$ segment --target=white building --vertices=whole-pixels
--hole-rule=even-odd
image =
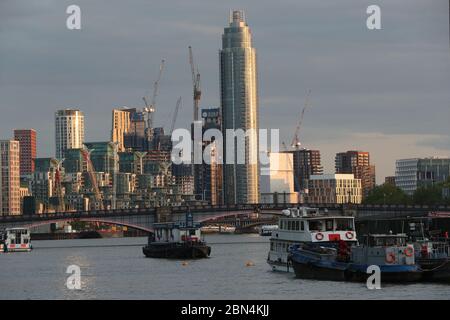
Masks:
[[[323,175],[311,175],[308,184],[309,193],[308,194],[308,203],[322,203],[331,204],[354,203],[358,204],[362,202],[362,190],[361,179],[355,179],[353,174],[325,174]]]
[[[261,167],[261,203],[297,203],[298,198],[297,194],[294,190],[294,182],[293,157],[293,153],[273,153],[275,152],[269,154],[269,158],[270,162],[268,167]]]
[[[60,160],[64,159],[65,155],[65,151],[68,149],[75,149],[83,147],[84,139],[84,116],[82,112],[78,110],[72,109],[67,109],[63,110],[58,110],[55,114],[55,132],[56,154],[56,158]]]
[[[429,158],[421,158],[401,159],[396,161],[395,185],[404,191],[407,195],[413,195],[417,188],[422,187],[426,187],[437,183],[446,181],[450,175],[450,158],[431,157]]]

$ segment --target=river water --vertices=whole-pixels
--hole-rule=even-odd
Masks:
[[[125,238],[33,241],[33,252],[0,254],[0,299],[450,299],[450,285],[434,284],[382,285],[381,290],[369,290],[364,284],[307,280],[295,279],[293,274],[272,272],[266,262],[269,238],[253,235],[207,235],[206,240],[212,246],[211,258],[192,261],[184,261],[144,258],[141,247],[146,243],[146,238]],[[71,275],[66,272],[69,265],[79,265],[81,272],[81,290],[71,290],[66,287],[66,280]]]

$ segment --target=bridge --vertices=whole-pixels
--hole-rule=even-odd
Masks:
[[[296,203],[280,203],[277,204],[206,205],[181,206],[167,207],[88,211],[65,212],[29,215],[18,215],[0,216],[0,229],[11,227],[24,227],[33,228],[58,222],[71,221],[99,222],[105,224],[126,226],[131,228],[148,232],[153,232],[153,223],[163,221],[184,221],[186,212],[191,211],[196,222],[206,223],[210,221],[223,219],[227,217],[256,214],[269,216],[280,215],[283,209],[300,206]],[[322,211],[326,211],[330,214],[346,214],[355,216],[357,222],[425,217],[435,214],[436,216],[441,215],[450,217],[450,206],[384,205],[330,204],[308,204],[307,206],[318,208]]]

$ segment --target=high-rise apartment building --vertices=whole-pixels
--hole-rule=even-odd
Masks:
[[[137,111],[136,109],[128,108],[124,107],[120,109],[113,109],[112,114],[112,122],[111,141],[117,143],[118,147],[118,152],[124,152],[125,150],[124,139],[124,135],[128,133],[130,129],[131,123],[131,114]]]
[[[370,156],[369,152],[357,151],[346,151],[348,152],[337,153],[335,159],[335,168],[337,174],[354,174],[355,179],[360,179],[362,187],[363,193],[363,197],[367,196],[370,191],[375,187],[376,180],[375,171],[375,166],[370,164]]]
[[[430,157],[432,158],[417,158],[396,160],[395,185],[409,195],[413,195],[418,188],[434,185],[433,184],[445,181],[450,177],[450,158]]]
[[[229,26],[225,28],[222,37],[222,48],[220,52],[220,75],[221,95],[222,129],[224,133],[224,162],[223,175],[224,199],[226,203],[259,203],[259,161],[258,138],[258,98],[256,52],[252,45],[252,34],[242,11],[233,11],[230,18]],[[234,150],[227,150],[227,130],[239,130],[243,130],[248,133],[243,148],[237,149],[237,142],[233,140]],[[244,153],[244,164],[238,164],[239,152]],[[229,159],[234,159],[233,163],[229,163]]]
[[[36,131],[33,129],[14,129],[14,140],[19,141],[20,151],[19,150],[20,160],[20,174],[21,176],[33,174],[34,170],[34,160],[36,157]]]
[[[319,175],[323,173],[323,167],[321,164],[321,156],[319,150],[300,149],[288,152],[293,154],[294,185],[294,189],[296,192],[305,191],[308,187],[308,181],[311,175]]]
[[[58,110],[55,114],[55,131],[56,153],[56,158],[60,160],[64,159],[66,150],[71,149],[82,148],[84,141],[84,114],[80,110],[72,109],[66,109],[64,110]]]
[[[1,190],[0,201],[0,215],[6,216],[7,215],[20,215],[20,169],[19,152],[20,146],[18,141],[12,140],[0,140],[0,186]]]

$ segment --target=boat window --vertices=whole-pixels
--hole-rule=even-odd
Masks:
[[[336,226],[337,230],[348,231],[353,231],[353,219],[336,219]]]
[[[309,230],[312,231],[321,231],[322,229],[322,222],[319,220],[316,221],[314,220],[310,221],[309,222]]]
[[[288,221],[288,230],[292,230],[292,221]]]
[[[326,220],[325,223],[326,227],[326,231],[333,231],[333,220]]]
[[[295,221],[295,230],[299,230],[299,221]]]
[[[301,221],[300,224],[301,225],[300,228],[303,232],[304,228],[304,221]]]

